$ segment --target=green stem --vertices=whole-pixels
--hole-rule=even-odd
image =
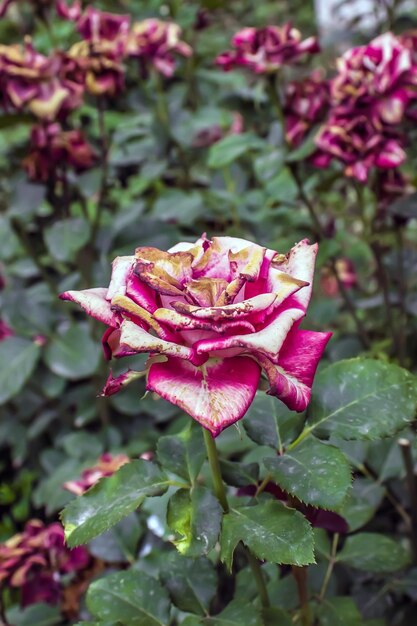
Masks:
[[[247,554],[248,562],[251,568],[258,589],[259,595],[261,602],[263,608],[270,608],[270,602],[268,592],[265,581],[260,564],[256,557],[247,549]]]
[[[407,303],[407,289],[406,270],[404,260],[404,240],[403,225],[396,223],[395,228],[398,251],[398,290],[400,314],[398,324],[398,356],[400,366],[405,366],[406,354],[406,344],[407,314],[406,301]]]
[[[307,572],[307,567],[292,566],[292,573],[297,585],[298,593],[300,602],[301,616],[301,622],[302,626],[311,626],[312,624],[311,613],[308,601],[309,599],[308,589]]]
[[[216,445],[214,439],[209,431],[203,428],[204,439],[205,443],[214,486],[214,492],[219,501],[220,502],[225,513],[228,513],[229,509],[226,493],[221,473],[219,460]]]
[[[234,197],[236,189],[232,174],[229,166],[225,166],[222,170],[225,183],[227,191],[233,196],[232,201],[231,207],[232,211],[232,219],[234,227],[239,231],[241,227],[240,218],[237,205]]]
[[[213,481],[214,492],[222,506],[224,513],[229,513],[229,508],[226,492],[221,474],[219,459],[215,442],[210,432],[203,428],[204,439]],[[257,559],[249,550],[245,548],[246,555],[257,585],[258,591],[263,608],[268,608],[270,603],[266,586],[261,567]]]
[[[322,585],[319,596],[319,601],[322,602],[326,594],[327,589],[336,561],[336,555],[339,538],[339,534],[335,532],[333,538],[330,557],[328,566]]]
[[[411,541],[413,552],[414,563],[417,563],[417,480],[414,471],[414,464],[411,453],[411,444],[409,440],[405,438],[400,438],[398,442],[402,455],[406,474],[406,478],[409,495],[412,525],[411,523]]]

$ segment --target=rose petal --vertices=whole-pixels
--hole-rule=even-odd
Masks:
[[[256,355],[256,359],[263,368],[268,378],[271,387],[268,393],[277,397],[282,401],[292,410],[301,412],[307,407],[311,396],[311,388],[316,370],[320,359],[328,342],[333,333],[322,333],[311,331],[294,329],[289,335],[283,345],[280,352],[277,366],[265,356],[260,354]]]
[[[252,359],[245,357],[237,357],[225,359],[211,359],[199,367],[195,367],[186,361],[170,357],[167,362],[153,364],[149,372],[147,389],[155,392],[160,396],[178,406],[189,414],[195,419],[215,437],[225,428],[243,417],[253,400],[258,384],[260,376],[260,368]]]
[[[102,391],[101,396],[110,396],[115,394],[119,392],[124,387],[128,385],[132,382],[146,375],[146,372],[141,372],[130,369],[116,377],[113,377],[112,372],[110,372],[104,387]]]
[[[277,298],[276,293],[266,293],[246,300],[242,302],[221,307],[198,307],[181,302],[171,302],[172,307],[178,312],[190,315],[198,319],[213,319],[215,320],[241,318],[248,317],[255,314],[267,312],[269,313]]]
[[[312,286],[314,273],[315,263],[318,248],[318,244],[309,245],[309,239],[304,239],[294,246],[285,260],[276,265],[277,269],[286,273],[295,278],[308,283],[308,286],[295,293],[291,298],[291,305],[296,304],[306,311],[311,297]],[[278,288],[277,284],[281,279],[277,271],[271,268],[269,276],[269,280],[268,291],[277,291]]]
[[[245,330],[249,332],[255,332],[255,327],[249,321],[244,319],[240,320],[222,321],[206,320],[184,315],[170,309],[160,308],[155,311],[154,316],[157,320],[162,322],[177,330],[204,330],[222,333],[229,332],[233,330]]]
[[[134,256],[117,256],[112,263],[112,274],[107,294],[107,299],[112,300],[117,295],[125,295],[128,278],[132,271],[136,260]]]
[[[186,359],[192,362],[200,363],[201,359],[196,354],[194,350],[188,347],[163,340],[150,334],[145,330],[127,319],[121,323],[119,345],[113,351],[113,356],[118,357],[126,356],[135,353],[155,352],[161,354],[177,357],[181,359]]]
[[[193,345],[198,354],[211,354],[216,353],[233,348],[240,348],[245,352],[258,351],[270,358],[272,361],[277,362],[279,357],[279,352],[288,334],[295,322],[299,320],[304,316],[304,312],[297,308],[293,309],[288,309],[278,314],[276,318],[263,328],[257,332],[249,334],[245,334],[202,340]]]
[[[63,300],[67,300],[75,303],[81,306],[86,312],[90,316],[114,328],[118,327],[120,320],[120,315],[111,310],[111,303],[106,300],[107,288],[94,288],[78,291],[69,291],[62,293],[59,297]]]

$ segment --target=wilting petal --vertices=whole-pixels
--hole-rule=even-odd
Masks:
[[[215,319],[213,320],[244,318],[252,315],[266,312],[270,312],[272,306],[277,298],[276,293],[268,293],[259,295],[239,303],[229,305],[222,307],[198,307],[181,302],[172,302],[171,304],[174,309],[180,313],[187,314],[199,319]]]
[[[163,340],[150,334],[145,330],[129,320],[125,320],[121,325],[121,332],[119,341],[119,345],[113,352],[113,356],[120,357],[137,353],[155,352],[161,354],[177,357],[181,359],[187,359],[193,362],[202,362],[191,348]]]
[[[216,353],[223,350],[229,350],[232,348],[240,348],[245,352],[258,351],[267,356],[276,363],[278,359],[280,350],[288,334],[295,322],[299,320],[304,316],[304,312],[296,308],[294,309],[288,309],[277,315],[277,317],[262,329],[257,332],[252,333],[209,339],[205,339],[197,342],[194,346],[198,354],[203,354]]]
[[[191,296],[194,301],[201,307],[209,307],[215,305],[221,295],[227,288],[229,283],[225,279],[219,278],[206,278],[205,277],[198,279],[194,279],[188,282],[185,287],[186,293]]]
[[[380,168],[387,169],[396,167],[400,165],[405,161],[406,157],[406,153],[396,140],[388,140],[380,151],[377,155],[375,161],[375,165]]]
[[[78,291],[69,291],[62,293],[59,297],[63,300],[67,300],[75,303],[81,306],[86,312],[90,316],[114,328],[117,328],[121,319],[119,314],[115,313],[111,308],[111,303],[106,300],[107,288],[94,288]]]
[[[111,280],[108,289],[107,296],[108,300],[112,300],[117,295],[126,295],[126,287],[128,279],[133,269],[136,260],[134,256],[120,256],[115,258],[112,264],[112,271]]]
[[[255,332],[255,327],[249,321],[244,319],[240,320],[222,321],[224,320],[217,321],[200,319],[182,314],[170,309],[160,308],[155,311],[154,316],[157,320],[162,322],[176,330],[204,330],[222,333],[239,330],[241,331],[245,330],[249,332]]]
[[[136,318],[145,324],[147,327],[152,329],[160,337],[168,340],[172,339],[171,334],[157,322],[155,318],[144,308],[134,302],[128,296],[116,295],[111,302],[112,309],[127,314]]]
[[[309,245],[309,240],[304,239],[292,248],[287,258],[282,259],[280,254],[275,267],[280,270],[301,281],[304,281],[309,284],[293,295],[291,299],[291,303],[294,301],[306,312],[311,295],[315,263],[318,248],[318,244]],[[277,281],[281,280],[279,274],[271,268],[269,290],[274,291],[278,290]]]
[[[257,388],[260,376],[260,368],[252,359],[245,357],[237,357],[225,359],[211,359],[199,367],[195,367],[186,361],[170,357],[167,362],[153,364],[149,372],[147,388],[186,411],[215,437],[225,428],[243,417],[251,403]]]
[[[142,372],[131,370],[130,369],[125,372],[114,378],[111,371],[109,375],[102,392],[100,396],[109,396],[113,395],[117,393],[124,387],[128,385],[132,382],[146,375],[146,371]]]
[[[322,333],[295,329],[289,335],[280,352],[277,365],[263,355],[256,355],[257,361],[263,368],[269,380],[270,386],[269,394],[276,396],[292,410],[299,411],[304,411],[310,401],[311,393],[311,388],[318,363],[330,338],[333,333]]]

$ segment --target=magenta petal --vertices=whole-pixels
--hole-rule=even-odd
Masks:
[[[86,312],[90,316],[114,328],[118,327],[120,318],[119,315],[111,310],[111,303],[106,300],[107,288],[94,288],[78,291],[68,291],[59,295],[61,299],[73,302],[81,306]]]
[[[114,377],[111,371],[109,375],[101,394],[103,396],[110,396],[115,394],[119,392],[124,387],[128,385],[132,382],[144,376],[146,372],[141,372],[130,369],[116,377]]]
[[[306,330],[300,330],[296,329],[289,334],[283,345],[279,355],[278,364],[287,372],[311,388],[317,367],[328,342],[332,336],[332,332],[317,332]]]
[[[310,402],[311,394],[311,387],[320,358],[332,333],[319,333],[312,331],[293,330],[286,340],[280,352],[277,366],[264,355],[257,354],[256,359],[263,368],[270,384],[269,394],[277,397],[291,410],[300,412],[304,411]]]
[[[149,372],[147,389],[155,392],[165,399],[181,408],[195,419],[215,437],[225,428],[242,418],[253,400],[258,384],[260,376],[260,369],[256,362],[247,357],[236,357],[224,359],[210,359],[202,366],[196,367],[187,361],[176,358],[169,357],[167,362],[151,364]]]
[[[279,313],[271,322],[267,324],[260,330],[254,333],[240,334],[223,337],[215,337],[199,341],[193,346],[198,354],[205,354],[227,350],[234,348],[238,348],[248,352],[258,351],[267,356],[276,363],[282,346],[288,334],[295,322],[299,321],[304,315],[303,311],[297,308],[291,308]]]

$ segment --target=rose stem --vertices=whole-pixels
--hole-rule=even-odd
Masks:
[[[400,438],[398,441],[401,451],[406,472],[406,479],[408,487],[410,501],[411,515],[412,523],[410,529],[411,540],[413,552],[414,562],[417,563],[417,484],[416,477],[414,473],[414,466],[411,453],[411,445],[409,440],[405,438]]]
[[[92,227],[90,243],[94,247],[100,223],[102,211],[103,210],[108,188],[108,139],[105,124],[105,114],[104,101],[102,97],[97,97],[97,110],[100,140],[101,179],[96,212],[93,222]]]
[[[364,347],[369,349],[371,345],[367,332],[361,320],[358,316],[354,304],[351,299],[349,294],[339,276],[336,263],[338,257],[330,256],[330,269],[337,282],[340,293],[354,321],[361,340]],[[314,234],[318,241],[326,239],[326,235],[324,231],[317,215],[313,204],[305,192],[297,170],[296,163],[287,163],[288,169],[296,185],[300,199],[308,210],[312,224]],[[279,119],[282,125],[282,130],[285,144],[288,150],[289,147],[285,138],[285,118],[282,105],[280,99],[273,77],[270,77],[268,84],[268,89]]]
[[[224,513],[229,513],[229,508],[226,492],[221,474],[219,459],[216,445],[214,439],[209,431],[203,428],[204,439],[213,481],[214,492],[220,503],[223,509]],[[258,590],[263,608],[268,608],[270,605],[269,597],[261,567],[258,561],[247,548],[246,555],[257,585]]]
[[[339,533],[334,533],[333,538],[328,567],[325,574],[319,595],[319,600],[321,603],[324,599],[334,566],[336,562],[336,554],[339,538]]]
[[[402,224],[395,222],[395,231],[397,240],[398,252],[398,290],[400,311],[400,315],[398,325],[398,357],[400,366],[404,366],[406,353],[406,337],[407,313],[406,305],[407,297],[407,289],[406,270],[404,260],[404,234]]]
[[[301,620],[302,626],[311,626],[311,615],[308,600],[307,570],[307,567],[299,567],[292,565],[292,573],[296,582],[300,601],[301,611]]]

